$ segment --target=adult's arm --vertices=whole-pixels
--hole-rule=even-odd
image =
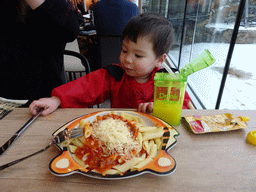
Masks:
[[[77,36],[79,32],[79,25],[77,16],[70,1],[62,0],[26,0],[29,1],[45,1],[39,6],[33,10],[33,23],[35,23],[35,25],[40,25],[42,29],[41,28],[42,32],[41,34],[37,31],[40,36],[43,32],[46,35],[39,37],[42,38],[46,37],[51,40],[65,42],[70,42],[74,40]]]
[[[40,6],[43,2],[44,3],[45,0],[25,0],[28,4],[33,10]]]

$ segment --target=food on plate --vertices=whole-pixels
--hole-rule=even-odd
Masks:
[[[164,127],[158,125],[147,127],[143,121],[142,118],[123,112],[118,115],[113,112],[102,116],[96,116],[95,120],[91,122],[85,119],[80,120],[78,127],[84,129],[84,136],[74,139],[70,141],[68,147],[75,161],[90,171],[97,172],[103,174],[123,174],[128,171],[138,170],[152,161],[157,155],[161,149],[163,141]]]
[[[189,126],[194,133],[199,133],[216,132],[227,131],[239,129],[244,128],[248,127],[247,126],[245,122],[250,120],[249,119],[248,117],[244,117],[242,116],[236,117],[232,114],[228,113],[224,113],[224,114],[213,115],[201,116],[190,116],[184,117]]]

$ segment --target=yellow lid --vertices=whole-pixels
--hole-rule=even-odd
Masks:
[[[248,133],[247,137],[247,141],[252,144],[255,145],[256,145],[256,131],[252,131]]]
[[[237,117],[239,118],[243,121],[245,122],[250,120],[250,118],[248,117],[242,116]]]

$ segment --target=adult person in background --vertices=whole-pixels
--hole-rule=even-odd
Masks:
[[[63,52],[67,42],[72,42],[77,36],[79,32],[79,26],[77,17],[75,13],[71,2],[64,0],[0,0],[0,19],[2,27],[0,31],[0,84],[0,96],[9,99],[22,99],[29,100],[26,106],[32,101],[41,97],[50,96],[52,89],[65,83],[66,82],[63,61]]]
[[[131,18],[131,17],[135,16],[139,14],[139,10],[137,5],[132,2],[125,0],[100,0],[95,4],[93,9],[94,19],[95,24],[97,33],[99,35],[122,35],[122,32],[127,23]]]
[[[91,69],[100,68],[110,65],[113,63],[119,63],[119,57],[122,47],[122,32],[124,28],[130,19],[134,16],[139,15],[139,10],[137,5],[132,2],[125,0],[100,0],[94,5],[93,12],[94,18],[94,22],[96,29],[98,41],[97,48],[97,54],[96,59],[97,64],[95,67],[93,61],[91,62],[92,66]]]

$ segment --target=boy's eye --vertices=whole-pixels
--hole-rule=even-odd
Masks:
[[[123,49],[122,50],[123,53],[127,53],[127,51]]]
[[[134,55],[138,58],[141,58],[143,56],[136,54]]]

